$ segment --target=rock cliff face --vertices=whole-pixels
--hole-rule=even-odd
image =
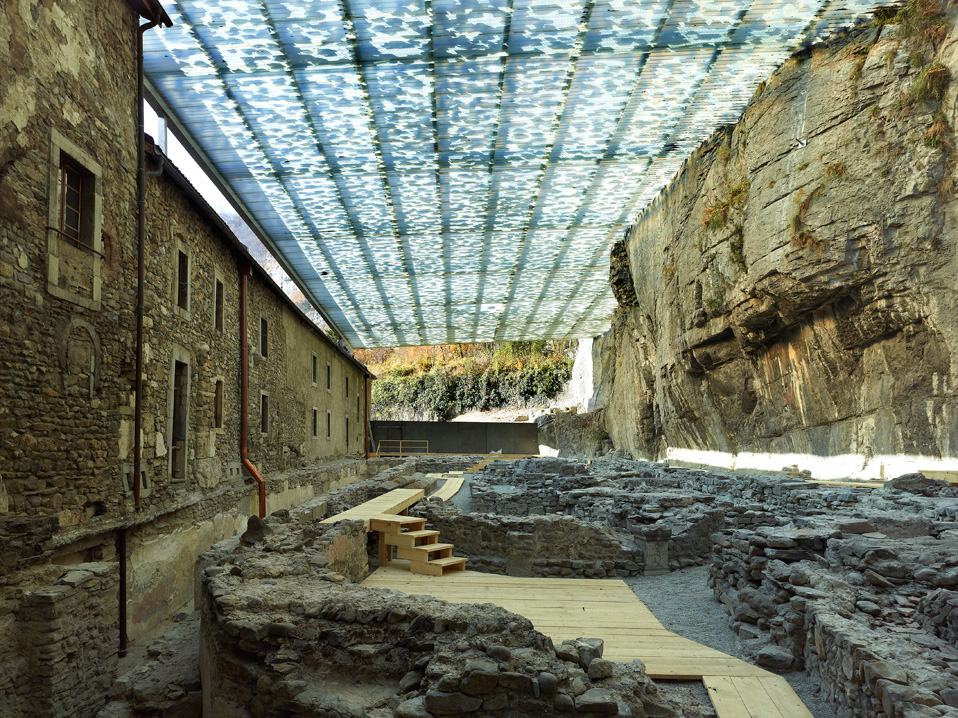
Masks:
[[[677,178],[639,219],[612,255],[611,279],[620,304],[609,332],[594,343],[593,360],[601,368],[597,397],[613,442],[640,457],[704,458],[699,452],[723,452],[702,463],[780,467],[797,462],[812,469],[815,457],[831,457],[839,475],[901,472],[893,457],[910,456],[943,471],[958,464],[958,434],[955,356],[958,346],[958,243],[954,184],[956,97],[950,78],[958,75],[958,34],[953,11],[917,33],[897,24],[861,27],[789,61],[758,91],[739,124],[718,133],[691,158]]]

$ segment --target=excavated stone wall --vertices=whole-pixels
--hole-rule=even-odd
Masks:
[[[366,538],[361,522],[298,525],[271,517],[251,534],[215,546],[205,556],[200,598],[202,617],[200,656],[205,718],[224,718],[238,715],[361,718],[424,718],[475,713],[500,718],[569,715],[628,715],[638,718],[676,718],[680,715],[703,715],[691,705],[683,713],[647,676],[641,663],[619,664],[602,659],[602,640],[583,638],[556,646],[526,619],[491,605],[450,604],[427,596],[413,596],[355,585],[365,572],[337,572],[330,554],[338,541],[363,548]]]
[[[893,476],[905,472],[901,457],[919,457],[927,468],[955,469],[958,446],[956,352],[958,348],[958,304],[955,259],[958,254],[954,192],[955,86],[947,81],[958,72],[956,8],[947,7],[945,38],[935,45],[928,31],[906,39],[898,25],[866,25],[793,58],[762,85],[738,124],[720,132],[692,156],[678,176],[632,227],[612,256],[611,277],[619,304],[611,330],[595,342],[593,360],[600,373],[597,398],[614,444],[644,458],[685,458],[707,464],[772,469],[795,463],[818,470],[814,457],[831,457],[839,475]],[[941,102],[926,88],[930,75],[945,84]]]
[[[115,564],[88,563],[71,566],[47,566],[39,576],[26,577],[18,592],[0,589],[0,630],[3,636],[0,649],[0,718],[18,718],[29,715],[39,718],[58,718],[62,716],[93,717],[103,705],[116,675],[118,636],[118,605],[115,599],[118,578]]]
[[[910,530],[912,537],[896,539],[875,530],[878,504],[873,498],[869,507],[843,516],[802,521],[780,528],[724,531],[716,536],[709,579],[717,598],[727,606],[732,626],[746,651],[761,665],[780,670],[803,669],[815,676],[840,717],[918,718],[927,715],[958,715],[958,654],[951,616],[956,605],[953,587],[958,585],[958,531],[956,522],[934,522],[935,510],[912,500],[899,502],[917,513],[927,513],[927,531]]]
[[[456,506],[436,501],[418,503],[410,513],[427,519],[427,526],[440,532],[442,540],[455,545],[456,555],[468,558],[470,570],[515,576],[548,576],[597,578],[634,576],[642,573],[644,561],[642,551],[631,538],[617,535],[606,524],[589,522],[577,518],[551,515],[522,517],[477,513],[462,515]]]

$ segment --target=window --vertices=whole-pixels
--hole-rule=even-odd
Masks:
[[[224,383],[222,379],[215,382],[214,399],[213,428],[219,429],[223,429],[224,397]]]
[[[189,392],[190,366],[187,362],[174,358],[172,378],[171,447],[171,462],[170,469],[171,477],[176,480],[182,480],[186,479],[187,459],[187,444],[189,425]]]
[[[356,399],[356,419],[358,423],[361,419],[360,410],[360,398],[359,394],[357,394]]]
[[[177,250],[176,299],[176,306],[185,311],[189,311],[189,258],[185,251]]]
[[[52,129],[50,158],[48,166],[48,211],[46,220],[48,265],[47,270],[47,289],[53,295],[89,309],[99,310],[101,294],[101,262],[104,257],[103,239],[101,235],[102,211],[102,169],[88,154]]]
[[[345,443],[348,450],[349,444],[349,419],[350,418],[346,417],[345,422],[346,435],[346,439]]]
[[[215,281],[214,302],[214,327],[216,331],[222,332],[224,324],[224,283],[217,278]]]
[[[345,397],[348,398],[349,396],[349,377],[347,374],[345,377]]]
[[[327,420],[326,435],[327,439],[331,439],[331,413],[327,410]]]
[[[77,247],[90,251],[92,247],[82,239],[81,229],[83,225],[84,209],[82,201],[83,195],[84,173],[81,167],[62,154],[60,164],[60,216],[59,229],[63,237],[72,240]]]
[[[318,377],[318,359],[316,354],[312,352],[311,377],[312,385],[315,386],[317,385]]]
[[[261,394],[261,433],[268,434],[269,424],[268,396],[266,394]]]
[[[318,410],[314,408],[312,411],[312,436],[317,438],[318,434]]]
[[[326,387],[327,391],[331,391],[331,366],[327,361],[326,370]]]
[[[268,357],[268,324],[267,319],[261,317],[260,322],[260,353],[263,358]]]

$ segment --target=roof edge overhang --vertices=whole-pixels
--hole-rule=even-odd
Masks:
[[[172,21],[158,0],[127,0],[128,4],[137,12],[139,16],[149,21],[168,27],[172,26]]]
[[[211,224],[221,233],[237,256],[238,264],[250,266],[263,282],[267,284],[295,315],[303,321],[315,335],[369,377],[376,378],[366,366],[327,335],[303,312],[251,255],[248,249],[176,166],[164,154],[163,159],[164,167],[162,176],[170,180]],[[148,141],[146,150],[158,158],[161,154],[159,148]]]
[[[168,123],[167,128],[177,139],[192,158],[205,172],[208,178],[223,195],[233,209],[243,220],[254,234],[264,245],[322,318],[336,333],[351,352],[355,348],[344,338],[345,334],[329,317],[321,304],[309,290],[297,281],[298,276],[288,264],[284,256],[273,249],[271,238],[224,179],[203,150],[192,137],[176,113],[165,100],[148,78],[144,78],[144,93],[147,100],[155,109],[159,110]],[[215,211],[210,207],[210,212],[217,216]]]

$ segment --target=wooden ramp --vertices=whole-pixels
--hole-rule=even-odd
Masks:
[[[375,516],[382,514],[401,514],[410,506],[423,498],[425,491],[421,489],[396,489],[380,496],[358,505],[346,511],[325,519],[321,523],[327,524],[345,520],[363,520],[368,532],[371,520]]]
[[[580,637],[599,637],[605,641],[604,658],[615,661],[642,660],[652,679],[704,680],[719,718],[811,718],[811,714],[784,680],[772,673],[668,631],[623,581],[606,579],[550,579],[509,577],[468,571],[458,572],[438,581],[408,572],[398,560],[372,573],[362,585],[397,590],[411,594],[422,594],[457,603],[492,603],[530,619],[537,629],[557,642]],[[769,702],[787,708],[787,713],[766,711]]]
[[[458,493],[464,482],[464,476],[447,476],[442,487],[428,497],[430,499],[437,499],[445,501],[449,500]]]

